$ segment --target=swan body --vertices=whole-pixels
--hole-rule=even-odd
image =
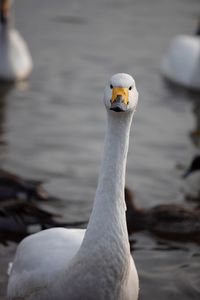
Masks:
[[[171,81],[177,84],[185,87],[191,89],[200,90],[200,35],[192,36],[182,35],[173,39],[167,52],[162,62],[161,67],[161,71],[164,76]]]
[[[64,300],[68,299],[73,300],[85,299],[90,300],[136,300],[138,296],[138,277],[134,262],[131,256],[126,223],[124,192],[126,161],[128,149],[130,128],[133,114],[137,105],[138,95],[133,78],[126,74],[114,74],[105,89],[104,96],[104,102],[107,112],[107,127],[104,151],[96,194],[90,219],[86,230],[57,228],[49,229],[28,237],[19,244],[14,260],[8,284],[7,296],[9,300],[48,300]]]
[[[32,69],[32,59],[25,41],[24,40],[16,29],[12,28],[9,22],[8,17],[8,12],[7,12],[9,4],[9,0],[1,0],[1,9],[0,14],[1,12],[0,31],[0,79],[7,81],[14,81],[23,80],[27,78],[30,73]],[[2,6],[6,6],[6,9],[3,10]]]

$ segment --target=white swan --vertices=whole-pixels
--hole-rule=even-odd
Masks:
[[[196,90],[200,90],[200,20],[199,22],[199,27],[197,31],[196,30],[196,35],[191,36],[187,35],[181,35],[173,39],[167,52],[161,64],[161,71],[164,76],[171,81],[175,83],[183,86],[187,88]]]
[[[13,81],[24,80],[28,76],[32,69],[32,60],[29,51],[25,42],[20,35],[18,31],[11,27],[9,20],[10,0],[0,0],[0,79],[7,81]]]
[[[111,79],[104,92],[104,101],[107,111],[107,129],[103,159],[92,213],[86,230],[57,228],[45,230],[24,239],[18,247],[9,280],[7,295],[9,300],[19,299],[28,300],[64,300],[68,299],[73,300],[85,299],[90,300],[130,300],[136,300],[138,296],[138,277],[134,262],[131,256],[126,224],[125,211],[124,191],[126,162],[129,140],[129,133],[133,114],[137,105],[138,95],[133,78],[126,74],[116,74]]]

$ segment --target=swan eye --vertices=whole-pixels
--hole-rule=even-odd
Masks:
[[[132,90],[132,86],[131,87],[130,85],[129,90]]]
[[[110,88],[113,89],[113,85],[111,84],[110,83]]]

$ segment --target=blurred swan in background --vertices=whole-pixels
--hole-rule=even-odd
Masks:
[[[166,54],[165,55],[163,60],[161,64],[161,71],[164,77],[175,83],[183,86],[187,88],[196,90],[200,90],[200,18],[199,20],[198,27],[195,35],[182,35],[175,37],[172,41]]]
[[[124,197],[125,173],[131,123],[138,99],[138,95],[133,78],[126,74],[116,74],[110,80],[104,91],[104,102],[107,112],[107,128],[104,152],[96,195],[93,208],[88,225],[86,230],[76,229],[55,228],[42,231],[26,238],[19,244],[11,272],[8,285],[8,299],[56,300],[71,299],[111,299],[136,300],[138,296],[138,276],[130,251],[125,214],[126,207]]]
[[[32,69],[32,59],[26,44],[24,40],[16,29],[13,28],[9,18],[10,4],[10,0],[0,0],[0,80],[11,81],[25,80],[30,73]]]

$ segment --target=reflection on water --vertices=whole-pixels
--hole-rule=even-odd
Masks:
[[[140,235],[134,249],[134,256],[136,261],[136,265],[139,271],[140,283],[140,299],[148,299],[150,298],[167,300],[168,299],[199,299],[200,292],[199,281],[199,262],[200,264],[199,246],[188,244],[181,244],[174,242],[153,239],[148,235]]]
[[[187,166],[193,156],[198,150],[191,142],[188,134],[196,127],[200,127],[193,117],[193,97],[184,91],[177,91],[168,87],[160,78],[159,66],[163,53],[174,35],[193,32],[196,23],[194,17],[199,7],[199,0],[172,0],[166,1],[128,0],[123,2],[113,1],[53,1],[45,0],[38,3],[33,0],[17,1],[15,6],[17,27],[31,49],[35,67],[27,89],[14,88],[3,100],[3,108],[0,113],[0,131],[4,131],[0,139],[7,143],[0,147],[1,166],[20,175],[27,177],[46,180],[48,191],[62,199],[59,204],[48,204],[56,212],[64,214],[68,221],[88,220],[91,209],[97,181],[105,128],[105,112],[101,102],[104,84],[114,72],[126,72],[134,75],[140,95],[140,102],[131,134],[127,171],[127,185],[133,186],[138,200],[142,207],[148,207],[161,203],[183,203],[181,171],[176,168],[177,163],[182,163]],[[191,243],[186,245],[170,242],[164,242],[144,233],[139,233],[134,236],[134,256],[140,276],[141,286],[140,299],[195,299],[199,298],[199,246]],[[5,273],[7,262],[12,259],[16,246],[15,242],[8,242],[8,246],[0,245],[1,262],[0,267],[0,299],[4,299],[5,289],[7,279]],[[32,13],[37,10],[37,14],[32,17]]]

